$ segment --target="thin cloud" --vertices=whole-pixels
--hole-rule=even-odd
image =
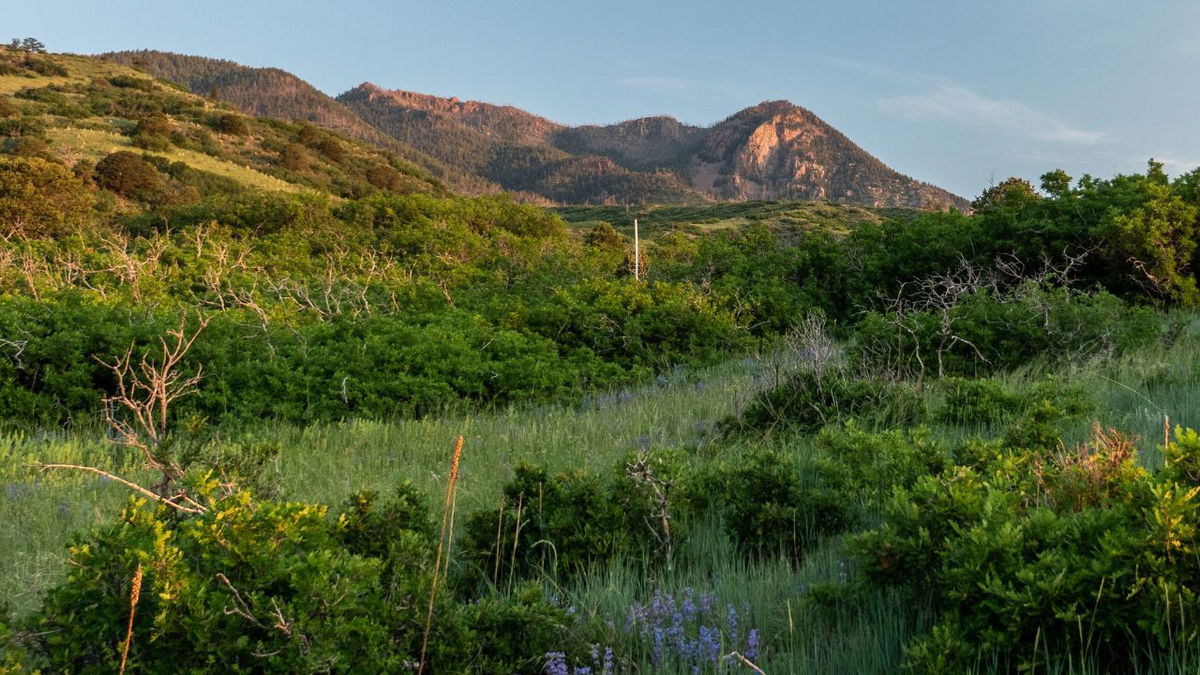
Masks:
[[[966,126],[989,127],[1001,129],[1040,141],[1076,144],[1093,144],[1103,140],[1104,134],[1075,127],[1021,102],[987,97],[958,84],[942,82],[919,93],[879,99],[878,103],[883,110],[899,114],[910,119],[944,121]]]
[[[1167,154],[1153,155],[1154,160],[1162,163],[1169,173],[1179,175],[1177,174],[1188,173],[1200,167],[1200,158],[1181,157]]]
[[[1024,103],[1013,100],[990,98],[949,79],[919,72],[905,72],[887,66],[828,56],[828,61],[837,66],[873,77],[920,90],[914,93],[877,99],[877,103],[883,110],[901,115],[910,119],[948,122],[965,126],[986,127],[1004,130],[1010,134],[1038,141],[1083,145],[1095,144],[1105,139],[1105,134],[1076,127]]]

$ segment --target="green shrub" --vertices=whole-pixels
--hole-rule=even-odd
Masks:
[[[898,487],[911,487],[921,476],[938,475],[950,467],[950,453],[940,444],[929,438],[925,430],[893,430],[874,432],[864,430],[852,421],[841,427],[826,427],[819,432],[816,441],[818,449],[825,459],[824,480],[836,493],[854,498],[871,506],[878,506]]]
[[[127,151],[118,151],[103,158],[96,164],[96,181],[99,186],[125,197],[145,201],[154,201],[162,197],[164,187],[160,177],[154,166],[135,153]]]
[[[1002,298],[984,290],[966,297],[942,314],[929,311],[869,312],[860,324],[850,350],[851,359],[871,370],[915,378],[949,375],[973,376],[1010,369],[1044,359],[1073,360],[1112,355],[1152,343],[1162,331],[1162,322],[1151,309],[1127,306],[1120,298],[1104,293],[1090,294],[1062,288],[1043,288],[1029,281]]]
[[[937,416],[940,420],[948,424],[971,425],[989,425],[1005,419],[1017,411],[1020,405],[1019,398],[1009,393],[999,381],[987,378],[973,379],[953,377],[940,380],[939,385],[945,394],[942,408],[938,411]]]
[[[0,227],[6,235],[16,234],[33,238],[58,236],[83,229],[90,224],[94,199],[83,184],[62,164],[39,158],[0,158]]]
[[[1164,650],[1176,650],[1194,640],[1194,623],[1200,616],[1195,599],[1200,591],[1200,566],[1194,553],[1200,512],[1195,486],[1176,482],[1188,472],[1174,470],[1192,450],[1195,433],[1178,431],[1176,447],[1168,451],[1168,468],[1154,475],[1137,466],[1137,451],[1127,436],[1097,428],[1091,441],[1070,450],[1060,447],[1002,448],[995,461],[977,471],[963,467],[919,479],[911,488],[900,489],[885,507],[882,526],[857,538],[855,544],[868,580],[932,599],[939,617],[934,628],[908,648],[910,665],[919,672],[958,672],[982,660],[994,660],[1022,670],[1086,659],[1119,671],[1137,671]]]
[[[757,394],[740,414],[722,423],[728,429],[740,432],[769,432],[775,430],[809,433],[828,425],[835,425],[853,419],[882,426],[911,424],[924,416],[924,401],[909,384],[851,377],[840,371],[819,372],[806,370],[794,375],[778,386]]]
[[[637,558],[650,549],[648,540],[653,537],[645,524],[631,519],[624,505],[630,495],[605,477],[578,472],[550,474],[544,469],[523,464],[515,468],[515,477],[504,488],[504,509],[479,511],[469,515],[464,529],[463,556],[473,568],[473,578],[501,584],[535,576],[557,579],[567,579],[617,556],[633,556]]]
[[[720,516],[726,530],[741,549],[753,555],[770,557],[782,554],[798,559],[825,536],[842,531],[850,524],[854,507],[845,493],[838,492],[821,466],[805,466],[803,474],[795,457],[778,451],[755,450],[729,462],[720,463],[700,473],[680,489],[692,518],[699,520],[709,513]]]
[[[233,113],[224,113],[215,117],[211,123],[212,128],[218,132],[236,136],[247,136],[250,132],[249,126],[244,116]]]
[[[540,675],[544,672],[546,654],[561,648],[573,623],[566,610],[547,601],[543,584],[528,582],[518,586],[512,593],[504,595],[488,595],[467,607],[465,620],[473,634],[475,649],[470,659],[471,672],[492,675],[509,675],[513,673]]]
[[[410,559],[392,568],[398,575],[385,586],[380,578],[387,560],[352,553],[337,544],[334,526],[321,506],[256,502],[244,493],[213,503],[206,514],[182,520],[162,510],[156,512],[135,501],[124,510],[119,523],[78,542],[72,549],[73,575],[48,593],[43,607],[31,619],[39,636],[34,649],[49,670],[96,672],[115,670],[129,610],[130,585],[134,569],[140,565],[145,572],[130,658],[132,668],[148,672],[203,672],[217,664],[227,672],[397,671],[419,657],[432,560],[427,549],[420,560]],[[444,601],[435,613],[429,658],[431,666],[460,664],[470,646],[458,613]]]
[[[149,92],[155,90],[155,85],[152,80],[145,78],[127,75],[118,75],[107,79],[112,86],[120,88],[126,88]]]

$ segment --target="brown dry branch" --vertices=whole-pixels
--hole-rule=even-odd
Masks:
[[[116,436],[116,442],[139,451],[147,467],[162,473],[162,478],[156,489],[160,496],[165,496],[172,483],[182,476],[184,469],[166,453],[170,407],[178,398],[193,392],[202,378],[202,365],[191,376],[180,372],[181,362],[208,323],[208,317],[201,317],[199,326],[189,335],[187,331],[188,316],[184,312],[178,329],[167,331],[168,338],[160,338],[161,355],[155,363],[146,353],[135,364],[132,345],[115,363],[100,362],[112,371],[116,379],[116,394],[104,399],[106,421]],[[118,407],[124,409],[132,419],[120,418],[115,411]]]
[[[91,466],[68,464],[56,464],[38,463],[33,466],[42,470],[66,469],[90,472],[107,478],[125,486],[146,497],[179,511],[187,513],[198,514],[206,512],[207,508],[199,504],[182,493],[169,497],[154,492],[133,482],[116,475]],[[181,499],[184,503],[176,502]]]
[[[737,661],[751,670],[762,675],[766,675],[764,671],[742,654],[736,651],[733,651],[726,655],[723,660],[735,660]]]
[[[657,477],[650,466],[648,454],[644,451],[640,451],[637,460],[627,463],[627,473],[639,490],[650,493],[651,507],[646,519],[647,526],[659,545],[659,554],[665,559],[669,571],[672,564],[672,536],[670,522],[670,491],[675,483]],[[658,520],[658,526],[653,522]]]

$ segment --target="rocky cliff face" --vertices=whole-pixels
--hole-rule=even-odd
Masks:
[[[786,101],[772,101],[748,108],[708,130],[703,145],[691,160],[685,174],[694,186],[722,199],[780,199],[825,200],[869,206],[901,206],[923,208],[966,208],[966,201],[941,189],[895,172],[809,111]]]

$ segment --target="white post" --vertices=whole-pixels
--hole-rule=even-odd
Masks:
[[[638,220],[635,218],[633,222],[633,228],[635,248],[634,267],[634,272],[635,280],[640,280],[640,244],[638,230]]]

